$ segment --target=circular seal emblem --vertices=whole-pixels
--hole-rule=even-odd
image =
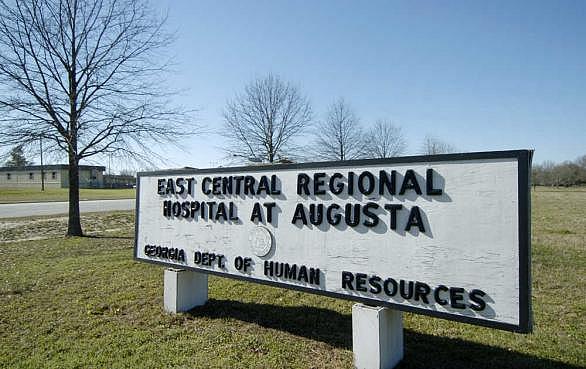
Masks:
[[[249,239],[251,249],[256,256],[263,257],[269,254],[272,249],[273,243],[272,235],[270,231],[266,228],[262,226],[258,226],[250,232]]]

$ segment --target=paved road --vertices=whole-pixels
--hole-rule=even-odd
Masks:
[[[28,203],[6,204],[0,204],[0,218],[19,217],[46,215],[64,214],[68,214],[68,202],[42,202],[38,203]],[[135,199],[121,199],[119,200],[102,200],[80,201],[80,210],[82,213],[89,212],[102,212],[120,210],[133,210],[135,207]]]

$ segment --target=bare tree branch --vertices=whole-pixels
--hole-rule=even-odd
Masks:
[[[228,102],[223,114],[224,118],[224,126],[221,134],[229,140],[229,145],[226,149],[229,155],[241,156],[248,158],[259,158],[270,163],[287,154],[287,147],[295,137],[299,135],[312,120],[312,110],[307,98],[301,95],[297,88],[280,80],[277,76],[269,75],[265,78],[256,80],[245,87],[243,94],[239,94],[232,100]]]
[[[443,154],[455,152],[455,148],[450,144],[443,141],[433,136],[427,135],[424,139],[422,144],[421,153],[425,155],[430,155]]]
[[[406,143],[400,127],[393,125],[391,121],[387,120],[379,119],[375,123],[366,136],[363,155],[368,158],[386,158],[399,156],[405,153]]]
[[[314,134],[315,138],[311,145],[310,151],[313,159],[330,160],[348,160],[360,158],[362,156],[363,140],[363,136],[359,120],[350,106],[344,99],[339,98],[329,106],[325,119],[317,124]]]

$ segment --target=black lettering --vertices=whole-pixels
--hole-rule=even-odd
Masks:
[[[158,179],[157,184],[157,193],[160,195],[164,195],[166,194],[165,189],[165,179]]]
[[[464,300],[464,299],[463,295],[465,291],[464,288],[457,287],[453,287],[449,289],[450,295],[450,306],[455,309],[465,309],[466,305],[460,302]]]
[[[208,207],[208,212],[207,219],[212,219],[213,217],[214,212],[216,203],[215,201],[208,201],[206,203]]]
[[[268,195],[269,193],[269,181],[267,177],[263,175],[260,179],[259,182],[256,193],[258,195],[262,193],[263,192]]]
[[[425,232],[425,229],[418,206],[413,206],[410,211],[409,217],[405,228],[405,231],[409,231],[413,226],[417,226],[420,232]]]
[[[410,169],[406,171],[401,188],[399,194],[401,195],[405,194],[406,190],[411,189],[415,191],[418,195],[422,194],[419,184],[418,184],[415,172],[411,169]]]
[[[396,281],[392,278],[387,278],[383,283],[383,289],[386,295],[391,296],[389,297],[395,296],[398,290],[398,285]],[[389,285],[392,285],[392,289],[389,288]]]
[[[273,266],[274,268],[274,262],[272,261],[264,261],[264,275],[269,276],[273,276],[274,272]]]
[[[173,179],[169,178],[167,181],[167,183],[166,194],[172,193],[170,194],[175,194],[175,188]]]
[[[337,213],[333,215],[332,214],[335,210],[339,210],[340,206],[338,204],[332,203],[334,204],[329,205],[327,209],[326,215],[328,223],[333,226],[334,226],[338,225],[341,221],[341,214]]]
[[[299,271],[298,275],[297,280],[300,281],[307,283],[308,281],[308,275],[306,266],[302,265],[299,267]]]
[[[431,290],[429,286],[425,283],[421,282],[415,282],[415,293],[414,300],[417,301],[421,300],[422,301],[427,304],[429,303],[428,296]]]
[[[440,293],[441,291],[445,292],[449,291],[449,288],[447,286],[443,285],[440,285],[436,287],[434,291],[434,298],[437,303],[443,306],[444,305],[445,305],[449,302],[446,300],[441,298]]]
[[[367,275],[362,273],[357,273],[355,274],[356,280],[356,290],[359,291],[363,292],[367,292],[367,287],[366,289],[365,285],[367,281]]]
[[[191,216],[193,218],[194,218],[199,209],[200,205],[198,202],[191,202],[190,206]]]
[[[251,268],[252,260],[252,259],[247,257],[243,259],[244,268],[244,272],[246,272]]]
[[[178,217],[181,215],[181,203],[179,202],[174,202],[172,206],[172,210],[173,216]]]
[[[309,219],[310,223],[317,226],[320,225],[323,221],[324,204],[310,204],[309,207]]]
[[[185,191],[185,187],[183,183],[184,182],[184,178],[180,177],[176,179],[176,184],[179,189],[176,193],[180,195],[184,193]]]
[[[297,182],[297,194],[299,195],[306,194],[304,195],[308,195],[310,194],[309,187],[310,178],[307,174],[303,173],[299,173],[298,175]]]
[[[234,260],[234,265],[236,269],[240,271],[243,267],[244,265],[244,261],[242,257],[241,256],[237,256]]]
[[[310,268],[309,277],[309,283],[317,285],[320,285],[320,272],[319,268]]]
[[[276,205],[276,203],[274,202],[267,202],[262,205],[266,208],[267,215],[266,218],[268,223],[272,223],[273,215],[273,209]]]
[[[254,187],[255,181],[254,177],[250,176],[245,176],[244,179],[244,195],[253,195],[255,194]]]
[[[360,174],[358,178],[358,188],[360,192],[364,195],[368,195],[372,193],[374,191],[375,187],[375,178],[373,174],[368,171],[365,171]],[[364,182],[364,179],[368,179],[367,183],[365,186]]]
[[[407,300],[411,299],[413,297],[414,291],[414,282],[409,280],[407,284],[405,280],[400,280],[399,287],[401,297]],[[406,290],[406,283],[408,288]]]
[[[253,222],[262,222],[262,211],[260,203],[256,202],[255,201],[253,208],[250,220]]]
[[[379,173],[379,195],[384,195],[385,188],[390,195],[395,195],[396,191],[396,171],[392,169],[390,179],[387,172],[382,169]]]
[[[285,270],[284,275],[285,273],[285,278],[292,279],[297,279],[297,265],[295,264],[289,265],[287,262],[285,265]]]
[[[202,180],[202,185],[201,183],[202,189],[202,193],[203,193],[207,195],[211,194],[211,190],[207,187],[207,184],[211,183],[211,178],[209,177],[204,177]]]
[[[347,188],[348,194],[349,195],[353,195],[354,191],[354,179],[355,173],[351,171],[349,172],[348,173],[348,179],[347,183],[348,189]]]
[[[319,173],[314,173],[313,178],[313,183],[314,195],[322,195],[326,193],[325,189],[323,189],[323,187],[325,183],[324,178],[326,177],[326,173],[321,172]]]
[[[229,206],[228,210],[229,218],[230,221],[238,221],[239,219],[239,217],[237,215],[237,208],[236,208],[234,203],[233,202],[229,202]]]
[[[223,177],[222,180],[222,193],[225,194],[230,194],[230,196],[233,192],[233,185],[232,176],[228,176],[230,177]]]
[[[481,311],[485,309],[486,307],[486,302],[482,299],[486,294],[486,293],[478,289],[473,289],[469,294],[469,300],[473,302],[474,303],[470,303],[470,308],[476,311]]]
[[[218,265],[219,268],[223,268],[225,267],[225,263],[224,262],[225,256],[223,255],[217,255]]]
[[[363,208],[363,212],[365,216],[370,218],[372,220],[366,220],[362,223],[367,227],[375,227],[379,224],[379,219],[378,215],[371,211],[371,207],[373,209],[378,209],[379,205],[376,203],[372,202],[368,202]]]
[[[282,263],[275,263],[275,275],[280,278],[283,277],[284,271],[284,264]]]
[[[222,177],[214,177],[212,180],[212,194],[215,195],[220,195],[221,193]]]
[[[305,209],[302,203],[298,203],[296,207],[292,221],[292,224],[295,224],[300,219],[304,226],[308,224],[307,219],[305,212]]]
[[[354,204],[354,206],[351,204],[346,204],[345,207],[345,221],[347,225],[351,227],[355,227],[359,224],[360,218],[360,208],[361,208],[360,204]],[[352,208],[354,208],[354,211],[352,211]]]
[[[442,189],[437,189],[433,187],[433,174],[434,172],[432,168],[428,168],[426,172],[426,194],[429,195],[442,195],[443,192]]]
[[[385,209],[390,212],[390,229],[395,230],[396,230],[397,226],[397,211],[402,209],[404,207],[400,204],[385,204]]]
[[[341,193],[343,191],[344,187],[344,183],[342,181],[338,181],[343,178],[343,175],[339,173],[333,173],[330,178],[329,182],[329,186],[330,192],[337,195]]]
[[[273,195],[277,195],[281,194],[280,188],[279,190],[277,187],[278,179],[276,175],[272,175],[271,177],[270,186],[270,193]]]
[[[187,179],[187,189],[188,195],[193,195],[193,185],[195,181],[195,178],[193,177]]]
[[[371,293],[378,294],[382,291],[382,288],[380,282],[381,282],[381,278],[377,276],[371,276],[368,281],[371,287],[370,290]]]
[[[234,177],[235,183],[235,193],[236,195],[240,195],[241,193],[241,184],[244,179],[244,176],[236,176]]]
[[[225,221],[229,220],[228,219],[226,213],[226,208],[224,203],[222,202],[221,201],[218,205],[218,207],[215,216],[215,220],[217,221],[221,219]]]
[[[166,217],[171,217],[172,201],[168,200],[167,200],[163,202],[163,216]]]
[[[354,276],[353,273],[345,271],[342,271],[342,287],[343,289],[347,289],[354,290],[352,284],[354,280]]]
[[[186,218],[190,216],[190,202],[188,201],[186,201],[181,204],[182,211],[181,216],[184,218]]]

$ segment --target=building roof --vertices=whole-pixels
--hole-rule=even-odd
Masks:
[[[0,167],[0,172],[21,171],[34,171],[41,170],[41,165],[30,165],[29,166],[19,167],[14,166],[12,167]],[[60,170],[68,170],[70,165],[64,164],[51,164],[49,165],[42,165],[43,171]],[[94,169],[100,171],[105,171],[105,166],[79,165],[79,169],[86,169],[90,170]]]
[[[110,174],[104,174],[104,179],[135,179],[136,177],[132,175],[128,175]]]

